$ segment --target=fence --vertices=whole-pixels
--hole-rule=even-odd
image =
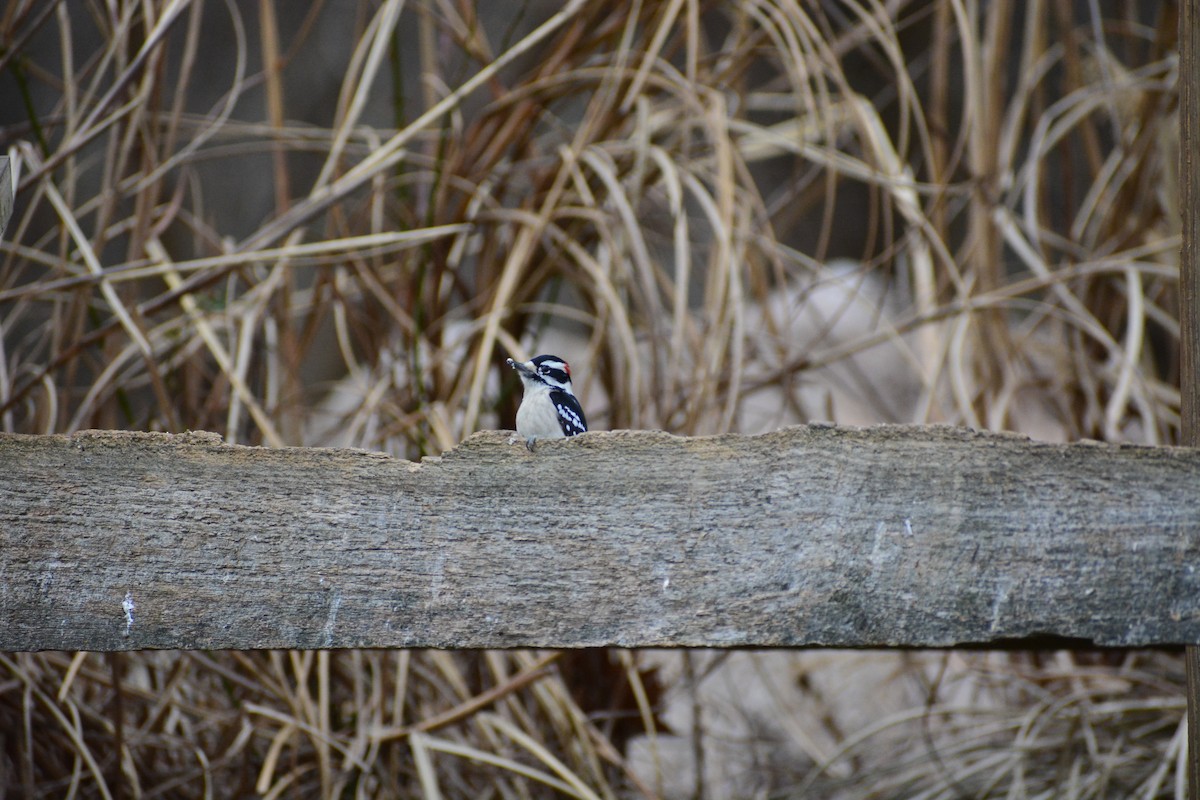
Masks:
[[[807,426],[761,436],[682,438],[654,432],[603,432],[541,445],[533,455],[498,432],[478,434],[448,454],[416,464],[365,451],[228,447],[215,436],[88,432],[68,437],[4,436],[0,445],[0,526],[9,533],[0,563],[6,579],[0,609],[0,650],[46,649],[424,647],[467,648],[624,646],[929,646],[1061,643],[1130,646],[1200,644],[1200,450],[1081,443],[1060,445],[951,428]]]

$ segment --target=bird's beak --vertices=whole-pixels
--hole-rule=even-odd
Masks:
[[[512,358],[508,358],[506,362],[509,366],[516,370],[523,375],[527,375],[531,377],[535,376],[536,373],[530,364],[526,362],[521,362],[517,361]]]

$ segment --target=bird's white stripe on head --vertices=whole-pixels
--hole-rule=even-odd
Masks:
[[[556,356],[545,354],[533,358],[528,364],[536,373],[541,380],[552,386],[561,387],[566,387],[571,384],[570,369],[566,361]]]

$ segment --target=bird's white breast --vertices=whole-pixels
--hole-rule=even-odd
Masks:
[[[559,438],[564,437],[555,408],[548,395],[550,390],[541,387],[531,388],[526,386],[525,395],[516,415],[517,434],[526,439]]]

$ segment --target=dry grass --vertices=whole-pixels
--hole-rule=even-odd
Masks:
[[[300,19],[286,3],[115,2],[9,3],[0,9],[1,137],[19,178],[14,216],[0,245],[0,430],[61,433],[88,427],[220,431],[233,443],[352,444],[412,457],[444,449],[477,428],[511,426],[517,387],[501,367],[505,355],[557,350],[573,360],[592,427],[658,427],[685,434],[761,429],[801,420],[950,422],[1047,436],[1171,443],[1179,438],[1175,13],[1173,4],[1010,4],[955,0],[797,4],[770,1],[523,4],[498,12],[448,0],[315,3]],[[618,796],[659,791],[653,779],[630,777],[621,749],[631,725],[651,727],[660,700],[625,655],[599,658],[588,688],[541,654],[341,653],[6,655],[0,662],[0,777],[24,796],[271,793],[275,796]],[[862,731],[838,731],[837,764],[775,763],[762,787],[850,797],[1049,796],[1057,782],[1072,797],[1178,795],[1181,675],[1172,655],[1065,668],[1006,658],[953,679],[997,690],[978,714],[929,686],[928,703]]]
[[[563,654],[515,652],[474,655],[410,651],[272,652],[243,653],[35,654],[0,655],[4,701],[0,706],[6,750],[1,782],[21,796],[141,796],[392,797],[419,794],[428,797],[540,796],[548,786],[568,796],[616,797],[612,784],[623,779],[623,761],[611,744],[612,727],[588,719],[570,694],[557,666]]]

